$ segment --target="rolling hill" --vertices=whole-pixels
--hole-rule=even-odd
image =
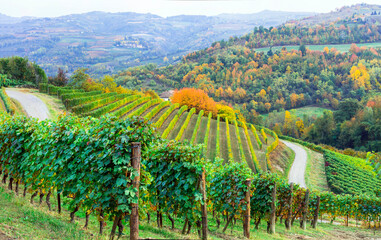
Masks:
[[[91,73],[100,75],[114,73],[122,69],[147,63],[168,64],[178,61],[182,55],[209,46],[212,42],[223,39],[227,39],[231,36],[239,36],[250,31],[256,26],[268,26],[278,25],[290,19],[297,19],[311,15],[313,13],[279,12],[268,12],[245,15],[223,15],[210,17],[206,16],[174,16],[165,18],[151,14],[142,14],[130,12],[118,13],[92,12],[81,14],[75,14],[52,18],[14,18],[4,15],[0,15],[0,57],[17,56],[25,56],[41,65],[49,75],[55,74],[59,66],[71,72],[80,67],[88,67]]]

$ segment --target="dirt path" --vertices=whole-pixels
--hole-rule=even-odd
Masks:
[[[29,116],[34,118],[38,118],[40,120],[44,120],[50,118],[49,110],[48,109],[45,103],[39,98],[31,94],[27,93],[26,93],[12,89],[13,90],[6,89],[6,94],[7,92],[8,96],[16,100],[20,103],[27,114]]]
[[[289,173],[289,183],[293,182],[294,183],[299,184],[301,187],[306,188],[305,177],[305,172],[307,161],[307,152],[301,147],[300,147],[293,143],[282,140],[283,143],[288,147],[292,149],[295,153],[295,158]]]

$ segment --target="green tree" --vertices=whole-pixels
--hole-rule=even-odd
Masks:
[[[300,45],[299,50],[300,52],[301,50],[302,56],[305,56],[307,51],[307,49],[305,45],[304,44]]]
[[[358,110],[362,108],[362,106],[358,100],[354,99],[345,99],[345,100],[339,103],[338,108],[334,115],[336,121],[340,123],[341,122],[345,122],[343,121],[350,120],[356,114]]]
[[[87,80],[90,79],[90,76],[86,73],[87,69],[85,68],[80,68],[76,70],[75,70],[73,74],[70,78],[69,85],[75,88],[83,88],[84,85]]]

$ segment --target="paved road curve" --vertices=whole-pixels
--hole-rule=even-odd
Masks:
[[[305,179],[305,172],[307,160],[307,152],[301,147],[293,143],[282,140],[283,143],[290,148],[295,152],[295,158],[289,173],[289,183],[293,182],[294,183],[299,184],[301,187],[306,188]]]
[[[22,106],[25,111],[29,117],[37,118],[40,120],[44,120],[50,117],[49,111],[46,105],[42,100],[35,96],[31,94],[22,92],[15,90],[6,89],[6,92],[8,96],[18,101]]]

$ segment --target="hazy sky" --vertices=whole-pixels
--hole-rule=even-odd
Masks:
[[[253,13],[265,10],[294,11],[317,12],[328,12],[345,5],[350,5],[363,2],[373,4],[380,4],[380,0],[0,0],[0,13],[6,14],[12,16],[25,16],[52,17],[75,13],[82,13],[92,11],[121,12],[128,12],[151,13],[163,16],[170,16],[184,14],[189,14],[216,15],[222,13]]]

